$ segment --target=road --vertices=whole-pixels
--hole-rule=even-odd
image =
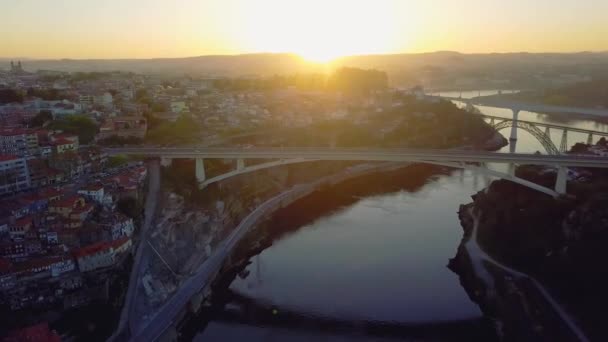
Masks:
[[[200,265],[195,274],[182,284],[179,291],[172,297],[168,301],[164,306],[159,309],[150,321],[146,324],[145,328],[133,335],[132,340],[137,341],[153,341],[159,338],[172,322],[173,318],[177,316],[185,308],[192,297],[207,285],[209,279],[220,270],[224,261],[238,242],[259,219],[269,210],[274,208],[282,201],[290,196],[294,195],[296,191],[302,191],[301,186],[297,186],[265,202],[248,215],[230,235],[224,240],[207,261]]]
[[[415,162],[435,161],[444,162],[489,163],[514,163],[540,165],[576,167],[597,167],[604,168],[608,167],[608,158],[589,155],[550,155],[511,153],[501,153],[466,150],[416,149],[380,149],[376,148],[362,149],[340,148],[194,148],[182,148],[135,147],[131,148],[117,148],[104,150],[109,154],[138,155],[167,158],[237,159],[290,159],[295,158],[325,160],[372,161]]]
[[[160,166],[158,160],[152,160],[148,162],[148,174],[149,180],[144,213],[144,221],[140,233],[140,241],[137,248],[132,267],[127,291],[116,335],[123,335],[127,330],[132,333],[134,329],[135,318],[134,309],[141,277],[141,266],[142,260],[147,260],[150,252],[146,242],[148,238],[151,226],[157,211],[160,192]],[[113,335],[110,340],[118,339],[118,336]]]

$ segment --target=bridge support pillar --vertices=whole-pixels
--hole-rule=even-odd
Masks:
[[[206,179],[205,171],[204,166],[204,159],[202,158],[196,158],[195,161],[195,173],[196,179],[200,186]]]
[[[587,139],[587,143],[588,145],[592,145],[593,143],[593,133],[589,133]]]
[[[238,159],[237,160],[237,170],[243,170],[245,168],[245,164],[244,159],[240,158]]]
[[[559,151],[562,153],[565,153],[568,149],[568,130],[566,129],[564,129],[561,140],[560,145]]]
[[[550,139],[551,138],[550,131],[550,127],[548,126],[546,127],[544,132],[546,136]]]
[[[510,140],[513,141],[517,140],[517,131],[518,115],[520,110],[518,109],[512,109],[513,114],[513,118],[512,120],[513,122],[511,131]]]
[[[172,158],[165,157],[161,157],[161,166],[166,166],[164,167],[171,166],[172,164]]]
[[[510,176],[515,177],[515,175],[516,165],[513,163],[509,163],[508,166],[507,174]]]
[[[557,172],[556,182],[555,187],[555,191],[559,194],[561,195],[566,194],[567,180],[567,171],[568,171],[567,167],[559,166]]]

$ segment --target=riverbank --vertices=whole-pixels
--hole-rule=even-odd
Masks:
[[[608,205],[606,174],[604,170],[577,168],[570,171],[567,196],[553,198],[504,180],[496,180],[486,189],[474,195],[472,203],[461,207],[460,218],[464,232],[457,256],[451,261],[451,268],[461,277],[461,281],[469,294],[489,316],[496,318],[500,329],[506,336],[505,340],[551,340],[568,341],[605,340],[608,336],[603,321],[606,300],[608,295],[605,290],[608,283],[603,266],[597,263],[607,257],[605,245],[608,241],[608,216],[604,208]],[[516,175],[545,186],[553,184],[556,176],[554,171],[532,166],[523,166],[516,169]],[[471,245],[483,252],[481,262],[478,254],[471,253]]]
[[[453,274],[445,268],[446,261],[452,256],[459,237],[453,228],[455,224],[454,208],[471,193],[471,189],[460,191],[464,187],[477,187],[470,172],[460,184],[462,171],[427,165],[415,164],[404,169],[374,173],[329,187],[323,187],[306,197],[278,210],[262,222],[246,237],[233,258],[234,267],[223,273],[214,287],[210,306],[190,324],[190,336],[183,339],[188,340],[205,326],[207,319],[223,321],[227,310],[241,312],[261,309],[244,303],[276,304],[281,315],[259,324],[271,327],[301,325],[295,331],[321,327],[349,336],[353,333],[363,334],[372,339],[385,335],[393,337],[424,336],[424,340],[443,340],[460,336],[464,340],[495,341],[486,331],[492,331],[476,306],[470,302]],[[263,281],[258,276],[257,265],[263,258]],[[271,264],[287,273],[283,277],[271,271]],[[426,331],[422,327],[434,324],[438,331]],[[296,246],[290,240],[295,239],[305,244]],[[232,291],[237,291],[237,303],[231,303],[234,298]],[[381,204],[384,198],[391,198],[391,203]],[[452,182],[448,191],[445,183],[448,179]],[[252,318],[248,325],[256,325],[256,320]],[[417,226],[422,218],[427,225]],[[186,327],[179,332],[188,336]],[[375,329],[379,326],[386,326],[387,330]],[[238,299],[243,296],[249,299],[245,302]],[[451,195],[442,197],[446,190]],[[284,253],[276,255],[277,248]],[[326,231],[327,225],[335,227]],[[441,207],[441,212],[432,213]]]
[[[456,257],[450,260],[449,267],[460,276],[461,283],[473,301],[478,304],[486,316],[494,319],[497,333],[503,341],[589,341],[572,317],[541,283],[529,275],[516,270],[498,261],[484,251],[478,242],[479,227],[483,213],[476,211],[473,204],[460,206],[459,216],[464,232],[463,239],[458,249]]]

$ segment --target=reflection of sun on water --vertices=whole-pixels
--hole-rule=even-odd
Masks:
[[[310,0],[306,1],[260,0],[246,3],[248,15],[245,19],[250,29],[245,38],[245,44],[258,51],[277,52],[293,52],[310,61],[324,63],[343,56],[359,54],[386,53],[402,47],[404,38],[413,33],[403,31],[404,14],[395,10],[395,1],[379,0],[372,2],[366,2],[339,0]],[[397,14],[401,22],[397,30]]]

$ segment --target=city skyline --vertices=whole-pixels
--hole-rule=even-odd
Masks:
[[[456,3],[445,0],[428,2],[387,0],[350,3],[346,1],[289,1],[265,0],[250,2],[238,0],[216,1],[183,0],[174,2],[129,0],[96,2],[66,0],[51,2],[32,0],[23,0],[4,7],[0,19],[5,23],[4,42],[0,48],[0,57],[42,59],[71,58],[75,59],[164,58],[206,55],[229,55],[255,53],[295,53],[310,61],[323,62],[347,55],[416,53],[446,50],[470,53],[607,51],[608,47],[608,26],[604,25],[602,16],[608,9],[608,4],[590,0],[560,2],[559,7],[547,0],[531,3],[519,0],[507,2],[470,0]]]

